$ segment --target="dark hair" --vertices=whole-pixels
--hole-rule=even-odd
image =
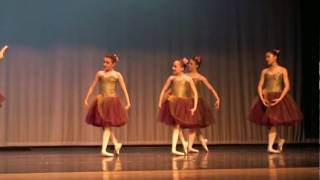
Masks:
[[[279,58],[280,54],[280,50],[274,49],[267,51],[267,53],[271,53],[272,54],[278,58]]]
[[[195,55],[192,59],[198,66],[199,67],[200,67],[202,60],[202,56],[198,55],[196,57]]]
[[[107,54],[103,57],[106,58],[108,58],[112,60],[112,63],[114,63],[118,62],[118,58],[116,54],[111,54],[113,55]]]

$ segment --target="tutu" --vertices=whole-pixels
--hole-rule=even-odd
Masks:
[[[4,103],[5,98],[0,92],[0,106],[1,108],[3,101]]]
[[[195,111],[196,117],[195,116],[196,123],[194,127],[197,128],[203,128],[207,127],[213,123],[215,122],[214,116],[214,112],[213,108],[211,108],[209,104],[201,97],[198,98],[198,103],[196,113]],[[188,128],[190,127],[186,127],[182,126],[184,128]]]
[[[119,97],[104,97],[100,95],[99,95],[89,108],[86,118],[86,122],[94,126],[103,127],[119,127],[124,125],[127,123],[128,119],[127,113],[124,107],[121,102]]]
[[[286,95],[279,103],[274,106],[270,107],[265,107],[260,98],[257,99],[251,108],[248,119],[256,124],[270,126],[283,125],[290,126],[302,121],[303,119],[303,115],[299,108],[290,95]],[[267,93],[266,96],[267,100],[270,102],[274,99],[279,98],[281,94],[281,93],[276,92],[278,93]]]
[[[191,113],[191,110],[193,106],[193,102],[194,103],[192,98],[184,98],[172,96],[171,96],[166,100],[165,100],[160,109],[159,114],[159,120],[164,123],[172,126],[179,125],[182,127],[186,128],[190,128],[197,127],[198,123],[198,119],[200,119],[200,115],[199,111],[196,111],[193,116]]]

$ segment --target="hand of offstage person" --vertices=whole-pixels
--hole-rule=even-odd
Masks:
[[[8,45],[4,46],[0,51],[0,60],[4,58],[9,47]]]

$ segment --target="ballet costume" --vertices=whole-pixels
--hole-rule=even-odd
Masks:
[[[182,126],[182,128],[205,128],[215,122],[214,115],[214,110],[204,98],[202,95],[203,95],[203,85],[202,81],[198,80],[193,78],[194,83],[198,93],[198,101],[197,110],[195,111],[195,115],[194,119],[197,121],[191,126]],[[193,95],[190,90],[188,96],[194,99]]]
[[[86,116],[86,121],[87,123],[97,127],[120,127],[124,125],[128,122],[128,116],[124,106],[121,102],[120,98],[116,95],[116,83],[119,79],[113,75],[108,75],[106,76],[100,76],[98,80],[99,84],[99,94],[93,102],[89,108],[88,112]]]
[[[172,126],[180,125],[182,127],[195,127],[197,124],[197,120],[195,119],[199,118],[199,113],[195,112],[193,116],[192,115],[191,110],[193,107],[194,103],[193,98],[191,98],[188,94],[188,89],[190,89],[190,87],[188,83],[185,79],[179,79],[175,78],[172,83],[170,89],[170,93],[165,99],[159,111],[159,121],[167,125]]]
[[[302,121],[303,119],[303,115],[301,111],[291,96],[288,93],[279,103],[274,106],[266,107],[263,103],[260,98],[255,101],[251,107],[248,118],[250,121],[259,125],[272,126],[284,125],[285,126],[291,126]],[[268,103],[272,103],[273,100],[279,98],[283,89],[284,82],[282,73],[271,74],[265,73],[265,82],[263,91],[264,97]]]

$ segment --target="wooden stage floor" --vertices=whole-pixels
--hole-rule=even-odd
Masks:
[[[18,180],[23,179],[29,180],[52,179],[52,180],[71,179],[109,180],[118,179],[170,179],[174,180],[189,179],[250,179],[261,180],[268,179],[272,180],[287,179],[301,179],[306,180],[319,178],[319,153],[317,145],[287,145],[282,154],[268,154],[265,150],[265,145],[219,145],[210,147],[210,153],[201,152],[197,154],[191,154],[187,156],[171,156],[169,146],[144,147],[125,146],[119,157],[102,157],[100,156],[98,147],[62,147],[56,148],[52,147],[42,148],[23,148],[19,149],[5,148],[0,149],[0,179]]]

